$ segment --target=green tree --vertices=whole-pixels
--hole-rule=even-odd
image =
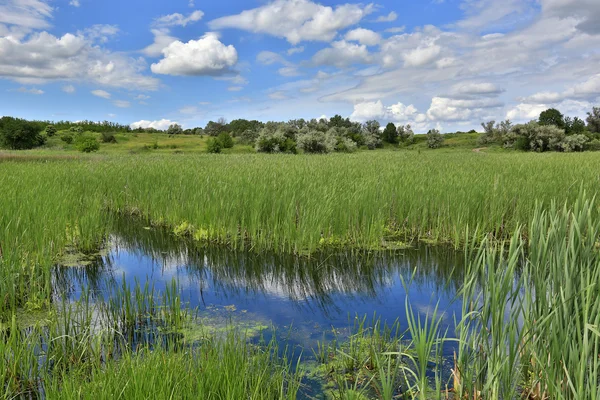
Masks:
[[[222,143],[216,138],[212,137],[207,139],[207,152],[210,153],[216,154],[221,153],[222,149]]]
[[[218,135],[217,139],[221,144],[223,148],[231,148],[234,146],[234,142],[230,134],[226,132],[222,132],[222,133]]]
[[[399,139],[402,142],[408,144],[412,143],[414,140],[414,133],[412,129],[410,124],[405,125],[407,126],[402,125],[398,126],[397,131]]]
[[[590,132],[595,133],[600,133],[600,107],[593,107],[592,111],[587,113],[588,117],[587,115],[586,121],[587,123],[587,128]]]
[[[440,132],[436,129],[432,129],[427,132],[427,139],[428,147],[432,149],[436,149],[442,147],[443,143],[444,143],[444,139]]]
[[[174,135],[183,134],[183,130],[180,124],[171,124],[167,130],[167,134],[172,135]]]
[[[548,125],[552,125],[557,127],[563,129],[565,128],[565,124],[564,117],[562,113],[556,109],[550,108],[540,114],[539,120],[539,124],[547,126]]]
[[[93,152],[98,151],[100,147],[99,143],[94,136],[87,134],[83,134],[78,136],[76,140],[75,145],[78,150],[82,152],[89,153]]]
[[[397,144],[399,140],[398,137],[398,132],[395,124],[389,122],[383,132],[383,140],[388,143],[393,144]]]
[[[570,117],[566,117],[564,121],[565,121],[565,133],[568,135],[577,135],[582,134],[585,132],[586,126],[584,121],[577,117],[576,117],[572,119]]]
[[[21,119],[10,117],[2,117],[0,120],[0,147],[16,150],[30,149],[44,144],[45,138],[40,134],[40,130],[37,124]]]

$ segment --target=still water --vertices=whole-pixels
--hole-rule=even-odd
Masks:
[[[55,282],[56,292],[75,300],[86,287],[93,295],[108,298],[113,288],[122,286],[124,280],[131,287],[148,282],[160,293],[176,279],[183,304],[202,320],[211,323],[269,326],[286,333],[288,339],[299,347],[309,348],[333,333],[351,333],[356,318],[376,318],[389,324],[399,322],[401,329],[407,329],[406,304],[407,298],[413,310],[425,316],[432,313],[436,306],[442,318],[442,332],[448,329],[448,335],[453,336],[455,318],[460,320],[461,304],[456,295],[462,276],[463,255],[446,248],[422,247],[392,252],[379,252],[360,255],[340,252],[317,255],[311,258],[277,254],[235,251],[221,247],[198,247],[179,239],[160,229],[151,228],[128,220],[116,220],[114,224],[106,252],[89,265],[80,267],[57,267]],[[448,356],[453,349],[447,348]]]

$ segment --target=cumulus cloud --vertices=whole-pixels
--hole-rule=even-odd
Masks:
[[[90,40],[81,35],[76,35],[68,33],[59,38],[45,32],[31,34],[25,39],[18,39],[12,36],[0,37],[0,76],[21,82],[34,83],[42,83],[54,80],[86,80],[109,86],[124,87],[134,87],[153,90],[158,86],[158,81],[154,78],[140,74],[146,67],[144,61],[130,58],[120,54],[113,53],[93,44]]]
[[[379,34],[371,30],[360,28],[349,31],[345,36],[345,41],[356,41],[364,45],[370,46],[374,46],[380,43],[382,38]]]
[[[216,19],[209,23],[211,29],[237,28],[257,33],[264,33],[287,39],[291,44],[295,45],[303,41],[332,41],[340,30],[356,24],[363,18],[374,10],[374,6],[370,4],[365,6],[358,4],[346,4],[335,7],[324,6],[308,0],[276,0],[271,3],[260,7],[244,11],[237,15],[228,16]]]
[[[142,120],[135,122],[131,123],[130,126],[133,129],[144,128],[142,129],[151,128],[161,130],[166,130],[169,126],[173,124],[177,124],[177,122],[166,119],[159,120],[152,121],[146,120]]]
[[[159,74],[187,76],[198,76],[203,75],[218,76],[231,72],[231,68],[237,63],[238,55],[236,50],[233,45],[226,46],[219,40],[219,36],[214,33],[208,33],[201,38],[184,43],[180,41],[175,41],[161,51],[165,57],[157,63],[151,65],[152,72]]]
[[[404,65],[408,67],[420,67],[429,64],[437,59],[441,51],[441,47],[437,45],[429,45],[431,46],[418,47],[408,52],[403,55],[404,61]]]
[[[69,2],[69,6],[70,5],[74,7],[80,7],[80,5],[81,5],[79,0],[72,0]]]
[[[360,64],[366,64],[371,63],[373,59],[367,48],[367,46],[363,44],[350,43],[344,40],[338,41],[332,43],[330,48],[322,49],[313,56],[312,61],[313,65],[330,65],[343,68],[359,63]]]
[[[485,109],[502,107],[505,105],[501,101],[493,98],[469,99],[459,99],[444,97],[436,97],[432,98],[431,104],[426,114],[429,120],[434,121],[467,121],[480,116],[484,114]]]
[[[105,99],[109,99],[111,98],[111,94],[103,90],[99,90],[99,89],[97,90],[93,90],[91,93],[95,96],[100,97]]]
[[[297,47],[293,47],[287,50],[287,54],[290,55],[291,55],[304,52],[305,48],[304,46],[299,46]]]
[[[401,122],[422,122],[425,120],[425,116],[419,113],[417,109],[414,105],[406,105],[400,102],[386,107],[381,100],[370,102],[363,102],[355,104],[353,112],[350,118],[356,121],[363,121],[375,119],[378,120],[391,120],[398,123]]]
[[[179,13],[170,14],[158,18],[154,21],[153,25],[159,27],[163,27],[180,26],[184,27],[189,24],[201,20],[204,15],[205,14],[201,11],[198,10],[193,12],[189,15],[187,17]]]
[[[162,51],[172,43],[178,40],[176,37],[170,36],[170,31],[167,29],[152,29],[151,31],[154,36],[154,42],[142,50],[142,53],[150,57],[158,57],[162,55]]]
[[[392,11],[387,15],[378,17],[375,21],[376,22],[392,22],[397,20],[398,16],[396,12]]]

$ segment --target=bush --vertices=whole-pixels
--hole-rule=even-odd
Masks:
[[[254,144],[256,141],[259,135],[258,131],[250,129],[246,129],[239,137],[239,139],[240,143],[247,144]]]
[[[444,143],[444,139],[440,132],[436,129],[433,129],[428,131],[427,135],[427,139],[428,147],[431,149],[436,149],[442,147],[443,143]]]
[[[16,150],[30,149],[45,144],[45,137],[40,134],[40,128],[34,123],[21,119],[10,117],[2,117],[0,120],[0,147]]]
[[[334,151],[337,144],[337,138],[331,134],[327,134],[323,132],[304,128],[298,135],[297,141],[298,147],[306,153],[329,153]]]
[[[585,135],[579,134],[575,134],[570,136],[566,136],[560,144],[560,146],[564,152],[580,152],[584,150],[586,144],[589,140]]]
[[[223,147],[221,141],[216,138],[210,137],[207,141],[207,152],[210,153],[216,154],[221,153]]]
[[[102,143],[112,143],[116,144],[117,142],[116,138],[114,134],[115,133],[107,132],[103,132],[102,131],[100,140],[101,138]]]
[[[76,139],[76,147],[79,151],[87,153],[98,151],[100,147],[99,143],[94,136],[88,135],[82,135]]]
[[[600,140],[596,139],[593,140],[588,142],[587,142],[585,146],[585,150],[590,151],[600,151]]]
[[[229,133],[225,132],[223,132],[218,135],[217,139],[221,144],[222,147],[227,149],[229,148],[233,148],[234,144],[233,138],[231,137]]]
[[[408,124],[405,126],[401,125],[397,128],[399,140],[404,143],[409,144],[413,143],[414,139],[414,133],[411,127],[412,126]]]
[[[55,136],[56,132],[57,132],[56,128],[52,125],[47,125],[45,129],[45,133],[47,137],[51,137]]]
[[[74,139],[72,134],[68,133],[63,133],[60,137],[60,139],[64,142],[68,144],[72,144]]]
[[[345,137],[340,137],[335,148],[336,153],[337,152],[342,152],[349,153],[353,152],[357,150],[357,144],[352,139]]]
[[[283,152],[296,153],[296,143],[291,137],[286,137],[283,129],[267,124],[260,132],[256,141],[255,147],[258,152],[273,153]]]

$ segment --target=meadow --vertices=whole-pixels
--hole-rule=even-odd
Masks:
[[[375,344],[365,353],[377,376],[339,381],[333,398],[392,398],[402,376],[405,398],[446,398],[448,389],[473,399],[528,398],[597,399],[600,368],[600,306],[598,238],[600,226],[595,198],[600,177],[600,154],[530,153],[454,149],[428,150],[416,144],[409,149],[324,155],[283,155],[243,154],[197,154],[205,149],[202,141],[141,134],[117,145],[103,145],[99,154],[81,155],[64,148],[0,153],[0,339],[0,358],[7,368],[0,372],[0,388],[8,399],[23,394],[82,398],[84,391],[102,389],[117,396],[148,396],[149,387],[157,393],[173,393],[173,399],[209,392],[213,398],[240,398],[240,393],[257,393],[247,398],[296,398],[301,372],[290,361],[273,356],[275,343],[262,348],[248,348],[245,340],[233,334],[224,342],[214,338],[199,348],[184,349],[158,346],[155,351],[124,352],[120,357],[106,357],[126,322],[158,311],[146,308],[149,294],[138,294],[139,304],[124,321],[106,335],[97,335],[88,300],[69,307],[56,301],[51,268],[68,252],[97,253],[105,243],[110,215],[143,218],[152,225],[202,246],[216,245],[258,252],[292,253],[304,257],[322,250],[366,251],[398,249],[416,242],[452,246],[465,251],[465,283],[459,293],[466,308],[459,326],[459,349],[452,383],[428,375],[428,361],[445,335],[437,329],[434,315],[426,322],[413,314],[409,343],[392,340],[392,348]],[[177,326],[179,305],[172,295],[164,301],[171,305],[159,318]],[[61,373],[47,373],[37,360],[46,351],[47,366]],[[156,379],[167,371],[178,372],[170,381]],[[200,369],[207,375],[202,382],[192,378]],[[248,378],[233,386],[234,379],[221,376],[241,376]],[[346,359],[342,350],[333,352],[332,358]],[[45,316],[33,322],[21,314]],[[84,320],[68,324],[67,316]],[[144,388],[140,379],[153,385]],[[218,363],[221,356],[231,363]]]

